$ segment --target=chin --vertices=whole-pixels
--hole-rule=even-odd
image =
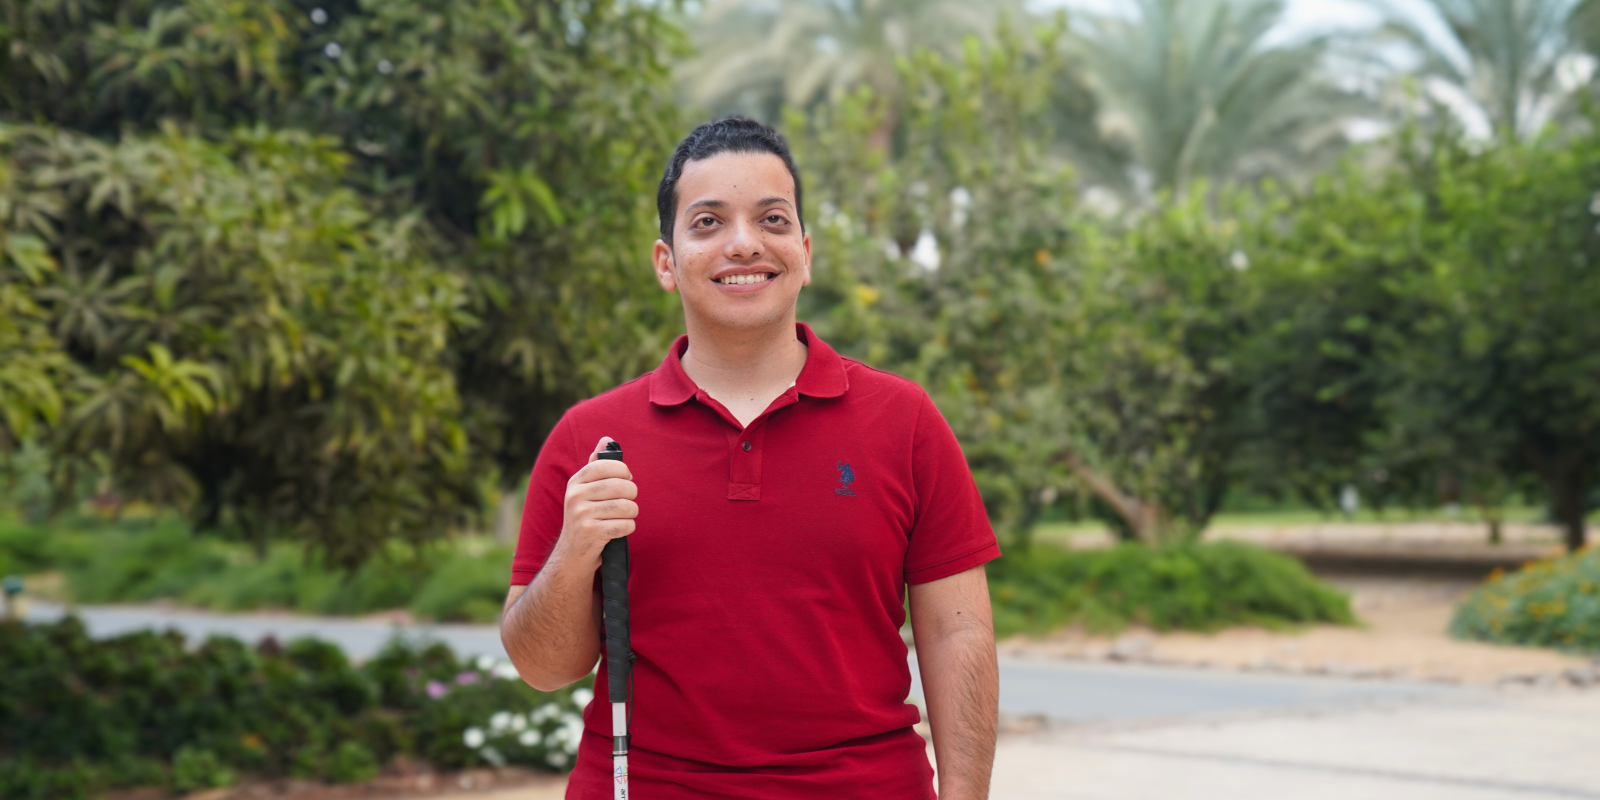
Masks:
[[[698,318],[720,328],[736,330],[758,330],[785,323],[793,314],[795,305],[793,300],[787,303],[764,304],[760,307],[732,308],[685,308]]]

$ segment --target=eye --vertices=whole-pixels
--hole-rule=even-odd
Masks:
[[[715,222],[715,218],[708,216],[707,216],[696,219],[693,224],[693,227],[700,228],[708,227]]]
[[[784,222],[783,217],[777,214],[773,214],[766,217],[765,221],[769,224],[780,224]]]

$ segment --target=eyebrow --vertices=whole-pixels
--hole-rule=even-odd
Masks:
[[[729,208],[729,204],[720,200],[709,199],[694,202],[684,209],[684,214],[688,215],[700,208],[723,209]],[[759,207],[780,204],[793,208],[793,204],[784,197],[773,196],[760,200],[755,205]]]
[[[729,207],[726,202],[718,200],[701,200],[687,206],[684,211],[686,215],[700,208],[708,208],[721,209]]]

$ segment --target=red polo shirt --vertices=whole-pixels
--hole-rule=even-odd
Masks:
[[[906,701],[910,687],[907,651],[900,636],[905,586],[950,576],[999,557],[999,549],[959,445],[929,397],[916,384],[839,356],[803,324],[797,330],[809,353],[796,383],[747,426],[694,384],[680,365],[688,338],[679,337],[659,369],[569,410],[546,440],[532,474],[511,583],[530,584],[559,537],[566,481],[584,465],[601,435],[619,440],[638,489],[639,518],[630,540],[632,644],[636,654],[630,768],[632,790],[651,800],[783,798],[934,798],[924,741],[911,729],[920,716]],[[610,713],[602,668],[567,796],[587,800],[611,798]]]

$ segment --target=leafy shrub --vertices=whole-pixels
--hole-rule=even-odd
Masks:
[[[81,603],[136,602],[174,600],[186,605],[228,611],[276,607],[308,614],[349,615],[407,607],[417,616],[444,621],[496,622],[505,595],[511,549],[465,538],[432,546],[419,553],[396,543],[351,574],[330,566],[296,546],[282,543],[270,546],[264,556],[239,543],[192,535],[186,523],[174,518],[114,522],[71,515],[47,526],[22,523],[0,517],[0,575],[62,569],[72,599]]]
[[[1591,547],[1575,554],[1533,563],[1509,574],[1497,574],[1477,589],[1457,607],[1450,626],[1451,634],[1460,638],[1508,644],[1552,647],[1581,652],[1600,652],[1600,548]]]
[[[466,664],[442,644],[419,649],[398,640],[365,665],[353,665],[334,644],[300,639],[281,646],[269,638],[253,649],[233,638],[212,637],[191,650],[179,634],[141,632],[93,642],[76,618],[48,625],[0,624],[0,777],[0,797],[14,799],[86,797],[111,787],[166,784],[179,792],[231,784],[239,775],[292,775],[338,782],[368,780],[394,755],[418,756],[444,768],[515,763],[560,768],[569,766],[577,738],[557,731],[571,726],[591,690],[577,685],[549,694],[524,685],[509,664],[485,657]],[[467,731],[486,726],[498,733],[514,719],[524,719],[521,730],[537,727],[541,738],[533,747],[486,747]]]
[[[418,616],[444,621],[495,622],[499,620],[507,590],[511,553],[509,549],[496,548],[477,554],[462,549],[441,564],[416,593],[409,609]]]
[[[18,524],[0,518],[0,576],[15,574],[29,574],[50,569],[52,560],[47,551],[47,534],[42,526]]]
[[[1175,629],[1210,630],[1234,624],[1284,625],[1320,622],[1353,623],[1347,596],[1318,580],[1296,559],[1244,543],[1223,542],[1170,545],[1156,548],[1127,544],[1101,550],[1071,551],[1039,543],[991,563],[989,574],[997,634],[1048,630],[1079,622],[1096,631],[1115,631],[1137,621],[1159,630]]]
[[[178,793],[185,793],[229,786],[236,782],[237,776],[212,751],[188,746],[179,748],[172,758],[172,790]]]

